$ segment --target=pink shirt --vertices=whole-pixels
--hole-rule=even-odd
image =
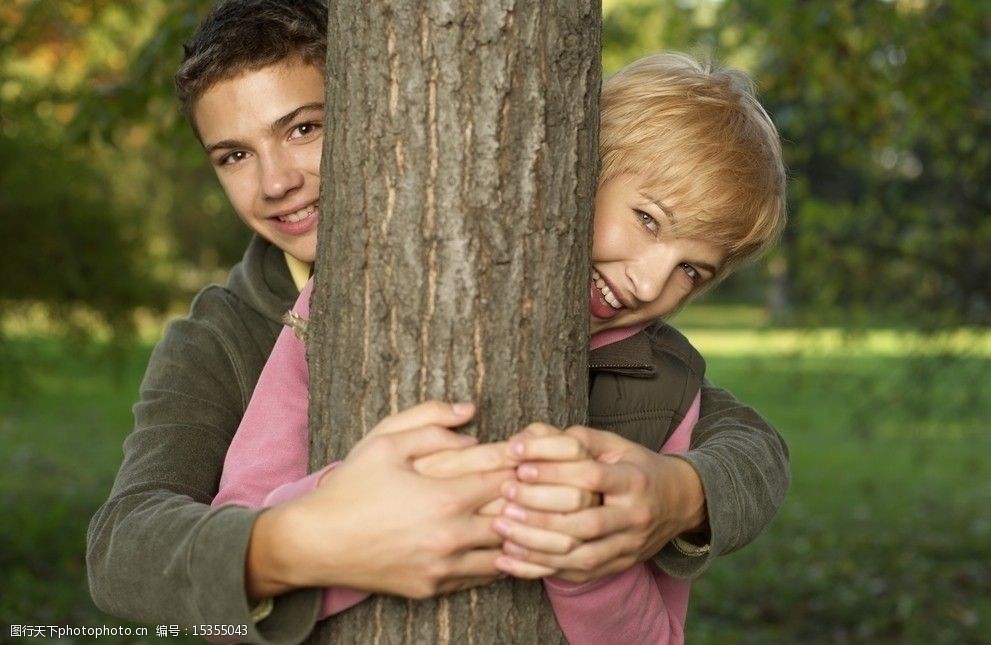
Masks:
[[[292,500],[314,490],[322,475],[336,463],[308,475],[308,372],[304,345],[287,326],[280,333],[226,456],[220,488],[211,506],[234,504],[251,507],[265,507]],[[559,623],[568,641],[574,645],[619,642],[668,644],[684,643],[684,624],[687,613],[689,582],[668,576],[649,561],[612,575],[579,585],[546,578],[544,584]],[[688,451],[692,429],[698,418],[701,398],[698,393],[684,420],[660,449],[664,454]],[[344,610],[368,597],[366,592],[340,587],[325,588],[321,619]],[[640,331],[639,327],[598,334],[591,340],[593,348],[615,342]],[[308,318],[312,279],[303,289],[293,311]]]

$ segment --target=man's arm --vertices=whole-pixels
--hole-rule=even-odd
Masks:
[[[394,416],[417,428],[363,443],[318,491],[263,512],[234,505],[211,510],[207,505],[216,492],[224,457],[252,384],[244,380],[253,365],[263,363],[268,350],[263,344],[231,350],[231,336],[218,333],[216,324],[193,317],[172,324],[151,359],[135,413],[137,426],[125,443],[125,457],[110,497],[91,522],[88,538],[88,560],[91,590],[95,603],[107,612],[141,622],[245,626],[236,639],[254,642],[299,642],[315,624],[320,604],[320,585],[349,586],[418,598],[484,583],[494,578],[499,537],[490,529],[491,518],[475,517],[476,508],[499,496],[499,487],[512,471],[468,477],[464,483],[433,481],[414,472],[412,464],[418,456],[464,445],[465,438],[436,426],[447,418],[425,403],[426,419],[409,418],[409,411]],[[251,623],[245,571],[252,568],[278,594],[272,613],[255,627]],[[385,535],[377,528],[383,515],[400,524]],[[248,556],[261,545],[266,557],[261,564]],[[458,535],[455,542],[439,540],[438,535]],[[370,554],[358,554],[353,545],[363,545]],[[232,318],[250,314],[233,310]]]
[[[253,363],[262,363],[269,348],[262,342],[238,348],[239,356],[232,355],[232,340],[196,314],[235,306],[221,289],[206,291],[194,304],[194,316],[173,323],[151,357],[135,410],[135,429],[124,443],[124,458],[109,498],[92,519],[88,533],[87,561],[91,592],[97,605],[108,613],[142,622],[191,625],[216,623],[245,627],[239,639],[257,642],[291,642],[301,640],[313,626],[320,599],[317,590],[300,591],[281,597],[275,612],[256,629],[250,618],[250,606],[245,594],[244,565],[249,539],[258,511],[235,507],[210,509],[226,450],[244,407],[240,384]],[[232,310],[231,316],[251,314]]]

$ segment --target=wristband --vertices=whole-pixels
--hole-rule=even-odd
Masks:
[[[256,625],[268,617],[272,613],[274,606],[274,600],[270,597],[258,602],[250,611],[250,617],[253,623]]]
[[[693,543],[678,536],[672,538],[671,543],[678,552],[687,557],[700,557],[706,555],[710,552],[711,546],[709,543],[698,545]]]

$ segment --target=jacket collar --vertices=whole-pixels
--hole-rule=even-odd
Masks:
[[[652,355],[650,342],[645,329],[634,335],[591,351],[589,355],[589,368],[593,371],[599,371],[610,372],[642,378],[653,378],[657,373],[655,366],[648,360]]]
[[[299,293],[294,284],[287,265],[285,254],[277,247],[255,234],[249,244],[241,261],[232,268],[228,278],[227,287],[234,295],[265,318],[280,326],[282,315],[292,307]]]

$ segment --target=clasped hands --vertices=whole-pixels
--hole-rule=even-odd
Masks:
[[[428,401],[386,418],[353,449],[341,464],[324,476],[317,491],[298,502],[318,512],[300,513],[299,535],[324,535],[319,547],[312,540],[296,543],[309,560],[309,584],[346,586],[418,599],[485,584],[505,574],[527,579],[550,576],[577,584],[617,572],[654,555],[671,537],[704,523],[704,498],[698,477],[687,461],[650,451],[613,433],[575,426],[562,430],[536,422],[508,440],[485,444],[452,430],[471,421],[475,406]]]

